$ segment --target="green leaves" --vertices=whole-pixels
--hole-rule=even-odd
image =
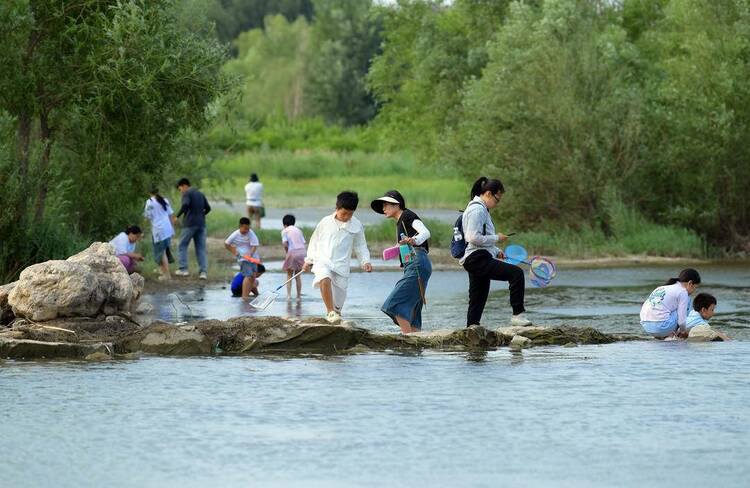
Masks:
[[[9,31],[3,30],[2,61],[12,68],[0,70],[0,114],[10,114],[15,128],[14,143],[6,146],[10,160],[15,160],[20,170],[8,173],[10,182],[25,191],[0,197],[17,219],[28,219],[38,225],[55,219],[88,236],[103,238],[139,217],[139,208],[148,188],[176,164],[175,151],[187,133],[204,128],[209,121],[208,106],[229,88],[228,78],[220,71],[227,52],[216,41],[204,35],[208,30],[187,31],[172,0],[85,0],[62,2],[55,0],[15,1],[0,6],[1,25],[14,27]],[[23,235],[5,244],[19,246],[4,255],[5,264],[21,261]]]

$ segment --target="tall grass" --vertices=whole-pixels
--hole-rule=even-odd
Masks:
[[[536,254],[572,258],[622,257],[635,255],[706,258],[705,243],[701,238],[689,230],[655,224],[628,209],[623,207],[618,214],[612,215],[614,235],[606,236],[602,230],[585,226],[580,229],[573,229],[552,224],[541,226],[537,229],[519,232],[503,245],[512,244],[522,244],[532,255]],[[238,215],[229,211],[217,210],[211,213],[207,221],[209,236],[225,239],[237,227]],[[425,223],[431,231],[431,248],[448,250],[453,236],[452,224],[425,218]],[[394,221],[385,220],[378,224],[365,226],[365,232],[368,243],[375,244],[394,243],[396,238]],[[263,246],[281,245],[280,234],[278,229],[255,230]],[[302,230],[308,242],[314,229],[303,226]]]
[[[335,152],[316,150],[306,151],[247,152],[237,155],[231,155],[217,162],[215,168],[222,178],[206,182],[203,187],[211,197],[239,201],[244,199],[244,187],[251,173],[257,173],[264,185],[266,204],[270,206],[290,207],[299,206],[332,206],[338,193],[344,190],[353,190],[358,192],[362,201],[368,201],[391,189],[399,189],[412,207],[460,208],[466,199],[467,187],[466,183],[453,174],[437,167],[421,167],[408,154],[396,153]]]

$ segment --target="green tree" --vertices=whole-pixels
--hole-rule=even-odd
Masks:
[[[5,127],[0,133],[6,137],[0,162],[0,178],[5,190],[0,197],[4,218],[0,220],[0,235],[4,236],[0,253],[0,272],[11,275],[34,260],[60,255],[72,236],[79,234],[102,239],[137,218],[146,188],[178,163],[172,158],[185,135],[205,127],[210,117],[209,106],[229,85],[220,69],[226,53],[216,41],[185,30],[172,0],[80,0],[72,3],[49,0],[11,0],[0,4],[1,49],[0,58],[0,119]],[[34,240],[51,228],[62,245]]]
[[[234,43],[238,50],[238,57],[228,62],[225,67],[226,73],[242,77],[242,97],[240,102],[233,107],[233,118],[235,123],[245,123],[255,127],[262,124],[268,119],[286,118],[290,122],[308,114],[304,91],[306,64],[309,54],[310,27],[302,17],[291,23],[279,14],[266,19],[264,29],[254,29],[240,34]]]
[[[467,85],[459,127],[440,145],[445,160],[454,162],[468,178],[481,174],[500,177],[509,189],[507,213],[519,226],[530,227],[549,220],[576,227],[598,223],[609,231],[603,198],[638,167],[640,159],[642,128],[642,89],[637,81],[639,58],[638,50],[629,42],[617,12],[605,1],[549,0],[540,9],[521,3],[512,4],[507,22],[489,47],[489,61],[481,76]]]
[[[283,15],[290,23],[301,17],[310,22],[313,16],[313,7],[312,0],[191,0],[196,1],[207,2],[208,14],[211,20],[215,22],[218,39],[225,44],[232,41],[243,32],[266,27],[265,18],[276,15]]]
[[[649,135],[647,163],[635,174],[628,187],[638,205],[655,219],[691,227],[706,236],[713,242],[728,246],[748,246],[750,234],[750,149],[747,144],[750,127],[750,4],[747,0],[725,0],[714,2],[694,0],[671,0],[665,8],[663,19],[643,34],[640,44],[649,57],[652,73],[649,89]]]
[[[416,149],[423,160],[434,161],[440,158],[438,141],[462,119],[463,87],[469,80],[480,77],[488,58],[487,43],[502,25],[510,1],[500,0],[458,0],[447,6],[445,2],[424,0],[410,1],[402,0],[396,7],[383,7],[384,27],[384,50],[374,61],[368,76],[369,85],[382,108],[377,121],[387,138],[399,146],[409,146]]]
[[[377,54],[380,43],[380,21],[378,15],[371,10],[372,0],[314,0],[315,14],[312,30],[312,46],[308,67],[308,81],[304,88],[313,114],[322,116],[330,122],[339,122],[349,126],[363,124],[373,118],[376,113],[375,103],[366,86],[365,79],[372,58]]]

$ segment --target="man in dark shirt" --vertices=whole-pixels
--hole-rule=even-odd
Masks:
[[[183,178],[176,185],[182,195],[181,207],[176,217],[184,216],[179,245],[179,269],[175,274],[179,276],[189,276],[187,252],[190,241],[193,238],[200,273],[199,278],[203,280],[207,280],[207,264],[206,231],[205,216],[210,212],[211,208],[204,194],[190,186],[188,178]]]

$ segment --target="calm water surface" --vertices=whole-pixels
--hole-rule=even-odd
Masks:
[[[738,339],[728,343],[695,344],[651,341],[594,346],[537,348],[516,352],[503,349],[481,353],[368,354],[336,357],[147,358],[100,363],[0,361],[0,433],[1,437],[0,487],[137,486],[159,487],[228,486],[410,486],[489,486],[572,487],[605,486],[746,486],[750,475],[750,345],[749,268],[701,268],[706,289],[720,298],[716,326]],[[669,276],[671,268],[624,268],[613,270],[573,270],[561,274],[553,289],[529,291],[527,299],[534,321],[546,324],[594,325],[605,331],[636,332],[638,306],[654,285]],[[244,307],[218,287],[150,298],[151,318],[180,319],[238,315]],[[425,319],[425,329],[460,325],[465,311],[465,276],[458,272],[438,272],[430,286],[430,302]],[[398,277],[395,272],[353,275],[349,315],[374,316],[363,323],[375,329],[394,330],[376,313],[384,292]],[[486,313],[487,326],[507,320],[507,290],[495,289]],[[309,296],[299,304],[276,303],[268,313],[315,314],[323,304]],[[278,274],[267,273],[265,285],[277,282]]]

